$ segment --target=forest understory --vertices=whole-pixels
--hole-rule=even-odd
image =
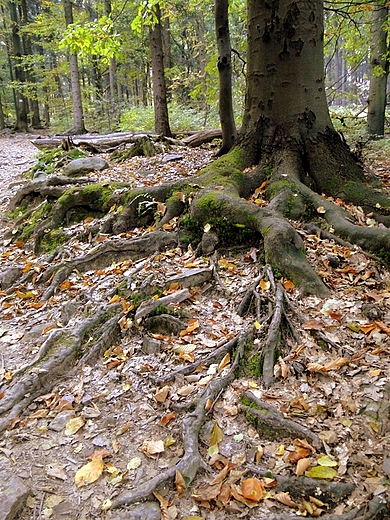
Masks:
[[[146,139],[141,152],[152,155],[130,157],[131,145],[118,151],[91,154],[91,147],[64,142],[62,147],[42,155],[30,176],[12,178],[18,168],[4,168],[2,206],[0,368],[0,473],[4,482],[17,482],[21,490],[15,517],[21,520],[46,518],[183,519],[266,518],[384,519],[389,517],[390,435],[390,283],[386,211],[380,220],[381,203],[370,200],[364,208],[317,194],[299,181],[283,178],[283,167],[271,185],[271,170],[251,168],[242,174],[221,159],[217,170],[209,170],[218,148],[214,143],[194,148],[175,140],[153,143]],[[389,161],[376,150],[364,152],[367,181],[379,176],[378,201],[388,198],[390,187]],[[99,160],[90,171],[69,169],[75,158]],[[344,238],[353,235],[362,247],[373,234],[375,245],[366,251]],[[31,144],[25,141],[26,156],[34,155]],[[280,163],[289,164],[294,158],[281,156]],[[0,143],[12,148],[12,137]]]

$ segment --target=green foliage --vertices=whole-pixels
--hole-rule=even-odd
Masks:
[[[113,32],[112,27],[112,20],[106,16],[102,16],[96,21],[90,22],[86,22],[82,25],[78,24],[71,24],[67,27],[63,38],[58,45],[60,49],[69,49],[71,53],[83,56],[100,56],[102,61],[107,64],[111,58],[117,56],[122,42],[119,34]]]
[[[190,107],[181,106],[175,103],[171,103],[168,108],[169,112],[170,126],[173,132],[178,132],[190,129],[196,130],[204,128],[204,117],[200,111]],[[120,119],[120,125],[121,131],[137,131],[154,132],[154,112],[153,107],[133,107],[123,112]],[[219,116],[214,112],[208,119],[208,124],[212,127],[218,126],[216,119]]]

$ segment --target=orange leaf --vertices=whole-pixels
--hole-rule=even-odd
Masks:
[[[246,498],[253,501],[258,502],[264,498],[265,490],[261,482],[257,478],[253,477],[247,479],[243,481],[241,488],[242,495]]]
[[[162,417],[160,422],[162,426],[166,426],[169,422],[175,418],[175,413],[173,412],[169,412]]]

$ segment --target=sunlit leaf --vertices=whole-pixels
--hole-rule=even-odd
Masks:
[[[78,416],[69,420],[65,428],[65,435],[69,436],[74,434],[84,426],[85,422],[82,416]]]
[[[248,499],[253,501],[258,502],[264,498],[265,490],[262,484],[256,477],[252,477],[244,480],[241,486],[241,491],[243,496]]]
[[[316,466],[305,472],[305,476],[312,478],[323,479],[327,479],[331,480],[337,475],[337,471],[330,467],[324,466]]]
[[[104,467],[104,463],[102,457],[97,457],[78,470],[75,476],[75,482],[77,487],[85,486],[94,482],[100,477],[103,472]]]
[[[321,466],[332,467],[334,467],[338,466],[338,465],[337,461],[336,461],[327,455],[324,455],[317,460],[317,463]]]

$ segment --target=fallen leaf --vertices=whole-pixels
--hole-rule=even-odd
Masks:
[[[169,393],[170,388],[169,386],[165,386],[160,389],[153,395],[153,399],[157,402],[160,403],[164,403]]]
[[[166,426],[169,422],[175,418],[175,413],[173,412],[169,412],[163,416],[160,421],[160,422],[162,426]]]
[[[187,488],[187,486],[183,476],[180,472],[181,471],[176,470],[175,475],[175,482],[176,490],[178,491],[178,495],[180,499],[182,497],[184,492]]]
[[[303,458],[299,460],[298,460],[295,473],[296,473],[297,476],[299,476],[303,475],[307,471],[311,464],[311,460],[308,458]]]
[[[215,423],[211,434],[210,441],[209,441],[211,446],[216,445],[218,445],[223,439],[223,433],[217,423]]]
[[[156,458],[158,454],[162,453],[165,451],[164,442],[163,440],[159,440],[155,441],[144,441],[141,447],[142,452],[148,457],[151,458]]]
[[[258,502],[264,498],[265,490],[262,484],[256,477],[252,477],[244,480],[241,486],[241,491],[243,496],[248,499],[253,501]]]
[[[316,466],[305,472],[305,476],[312,478],[323,479],[327,479],[331,480],[337,475],[337,471],[330,467],[322,466]]]
[[[82,416],[78,416],[69,420],[65,428],[65,435],[69,436],[74,434],[84,426],[85,422]]]
[[[75,482],[77,487],[81,487],[92,483],[96,481],[101,475],[103,473],[104,465],[103,459],[100,457],[95,457],[92,461],[88,463],[78,470],[75,476]]]
[[[282,492],[274,495],[270,496],[270,498],[279,502],[289,507],[298,508],[298,504],[292,500],[288,492]]]

